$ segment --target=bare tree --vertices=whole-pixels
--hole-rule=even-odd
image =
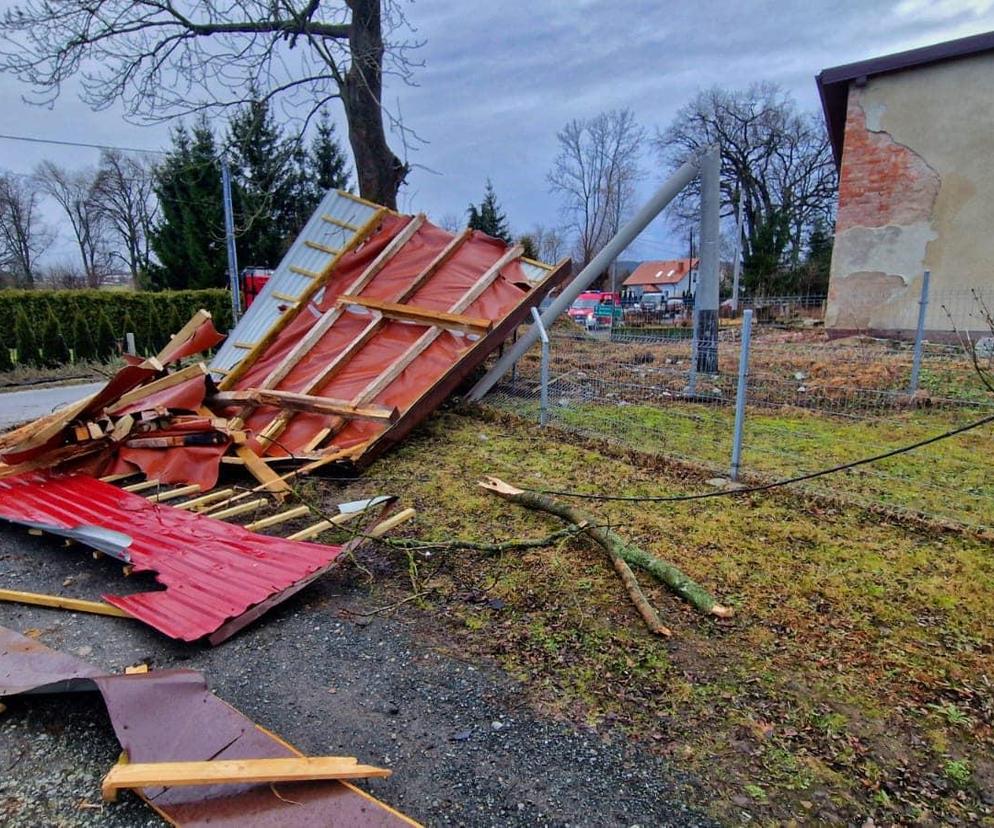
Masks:
[[[797,267],[806,237],[817,222],[832,223],[837,177],[826,130],[817,114],[800,112],[791,97],[774,83],[757,83],[744,90],[730,91],[716,87],[703,91],[677,113],[668,129],[656,135],[654,145],[663,163],[672,171],[703,148],[716,142],[721,144],[721,175],[722,215],[733,216],[738,202],[740,187],[744,195],[744,229],[746,258],[763,256],[771,262]],[[696,225],[699,208],[699,182],[695,181],[679,195],[673,215],[678,226]]]
[[[195,3],[170,0],[28,0],[4,14],[1,30],[0,71],[10,72],[35,90],[39,102],[51,102],[66,81],[81,73],[84,77],[82,99],[95,108],[104,108],[116,101],[124,102],[128,115],[149,121],[216,108],[247,104],[254,91],[267,100],[281,98],[288,112],[306,112],[304,124],[329,101],[340,98],[346,115],[361,195],[395,209],[398,190],[410,169],[388,146],[384,125],[384,114],[405,139],[410,132],[382,106],[382,91],[384,71],[409,82],[415,67],[409,53],[420,45],[397,34],[409,29],[399,0],[213,0]]]
[[[635,122],[633,111],[625,109],[603,113],[589,120],[572,120],[557,134],[560,150],[548,179],[551,190],[563,197],[563,214],[577,239],[579,264],[585,266],[617,231],[631,206],[637,180],[640,174],[639,159],[645,131]]]
[[[0,269],[10,274],[15,284],[22,287],[34,286],[35,262],[52,241],[52,234],[41,222],[39,212],[40,199],[36,190],[25,181],[10,173],[2,173],[0,177]]]
[[[148,272],[150,261],[150,237],[157,210],[154,188],[154,175],[151,166],[138,157],[115,150],[103,150],[93,192],[94,206],[105,222],[110,233],[116,237],[119,247],[111,252],[112,257],[120,261],[133,277]]]
[[[540,260],[549,263],[557,263],[563,256],[566,249],[566,237],[562,230],[555,228],[548,228],[538,223],[528,234],[534,241]]]
[[[91,287],[98,287],[108,271],[110,262],[106,236],[107,225],[98,204],[96,189],[98,175],[95,170],[70,171],[48,160],[40,164],[34,175],[40,190],[52,198],[62,209],[67,217],[80,254],[87,285]]]

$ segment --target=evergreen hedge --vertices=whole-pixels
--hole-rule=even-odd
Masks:
[[[152,355],[162,348],[173,334],[200,308],[208,309],[218,330],[225,333],[231,324],[230,294],[224,289],[173,291],[30,290],[0,289],[0,347],[5,351],[16,350],[18,364],[47,365],[63,361],[70,349],[75,360],[104,360],[123,349],[125,333],[133,332],[139,355]],[[0,366],[8,361],[0,356]]]

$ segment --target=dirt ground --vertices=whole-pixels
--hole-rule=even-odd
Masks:
[[[642,587],[675,635],[665,640],[647,633],[604,555],[580,537],[541,549],[495,555],[439,548],[413,554],[379,543],[217,649],[173,643],[135,622],[0,604],[0,623],[115,671],[138,661],[202,669],[219,695],[308,753],[349,751],[396,774],[367,787],[386,802],[429,824],[495,825],[994,824],[994,692],[994,571],[988,540],[783,492],[685,504],[583,504],[635,543],[676,563],[737,610],[730,622],[703,617],[643,576]],[[639,494],[701,491],[706,475],[644,455],[502,418],[442,412],[355,482],[307,481],[297,494],[307,502],[325,505],[382,493],[397,494],[419,514],[399,534],[428,541],[535,539],[559,527],[554,520],[486,495],[474,482],[489,473],[523,486]],[[117,754],[95,699],[62,705],[21,698],[0,719],[0,815],[7,824],[140,824],[148,818],[135,802],[97,811],[99,778]],[[0,532],[0,580],[14,588],[96,598],[103,590],[128,591],[118,566],[10,529]]]
[[[360,583],[354,572],[341,572],[292,599],[249,630],[216,649],[173,642],[142,626],[117,619],[7,604],[0,605],[0,623],[115,672],[143,660],[155,668],[184,667],[203,671],[217,694],[307,753],[350,754],[394,771],[392,778],[363,785],[375,795],[427,825],[642,825],[704,826],[714,823],[686,803],[693,797],[692,778],[621,734],[612,737],[537,713],[529,704],[526,690],[499,668],[461,656],[427,613],[387,619],[370,613],[384,598]],[[10,699],[0,722],[0,823],[9,826],[159,825],[165,823],[129,792],[118,804],[101,806],[99,782],[120,752],[98,696]],[[92,560],[86,553],[8,527],[0,532],[0,580],[14,588],[95,596],[105,589],[124,589],[118,566]]]

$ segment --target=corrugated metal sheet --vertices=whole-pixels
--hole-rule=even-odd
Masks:
[[[9,629],[0,626],[0,697],[35,690],[48,693],[99,689],[118,739],[131,762],[201,761],[243,758],[270,758],[300,755],[294,748],[253,723],[249,718],[211,693],[201,673],[190,670],[170,670],[131,675],[109,674],[83,661],[48,648]],[[147,788],[140,792],[147,803],[172,824],[186,826],[237,826],[241,828],[283,828],[287,826],[356,826],[360,828],[396,828],[418,824],[350,784],[329,780],[283,786],[289,795],[278,797],[268,785],[235,785],[174,788]]]
[[[247,353],[247,349],[235,346],[254,344],[268,331],[279,315],[281,306],[287,306],[287,300],[279,298],[273,293],[288,297],[298,297],[311,282],[311,278],[292,271],[291,267],[318,273],[328,265],[334,254],[309,246],[307,241],[333,249],[339,249],[349,242],[355,234],[355,230],[363,226],[379,208],[341,191],[330,189],[266,284],[218,351],[210,365],[212,370],[229,371]],[[327,221],[325,216],[351,226],[352,229]]]
[[[262,602],[277,603],[282,593],[331,564],[341,553],[342,547],[293,541],[253,533],[238,526],[147,500],[85,475],[56,476],[38,472],[0,480],[0,518],[45,529],[54,533],[76,532],[84,527],[99,527],[126,534],[131,540],[118,556],[132,564],[135,572],[154,572],[165,590],[123,595],[105,595],[104,599],[172,638],[192,641],[208,636]]]

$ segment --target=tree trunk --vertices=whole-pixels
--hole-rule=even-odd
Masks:
[[[353,152],[361,197],[393,209],[397,208],[397,193],[409,170],[408,166],[397,157],[388,146],[385,134],[381,101],[382,93],[382,64],[384,49],[382,37],[380,0],[347,0],[352,12],[349,41],[352,58],[350,67],[341,86],[341,94],[349,130],[349,139]]]
[[[734,610],[720,604],[710,593],[675,566],[652,555],[623,539],[612,530],[601,527],[592,516],[540,494],[522,491],[496,478],[490,477],[479,485],[487,490],[526,508],[547,512],[583,529],[585,533],[605,549],[614,561],[619,560],[625,564],[640,567],[651,574],[675,593],[702,612],[724,618],[731,617]],[[628,587],[629,583],[622,571],[615,565]],[[636,599],[636,605],[645,617],[642,607]]]

